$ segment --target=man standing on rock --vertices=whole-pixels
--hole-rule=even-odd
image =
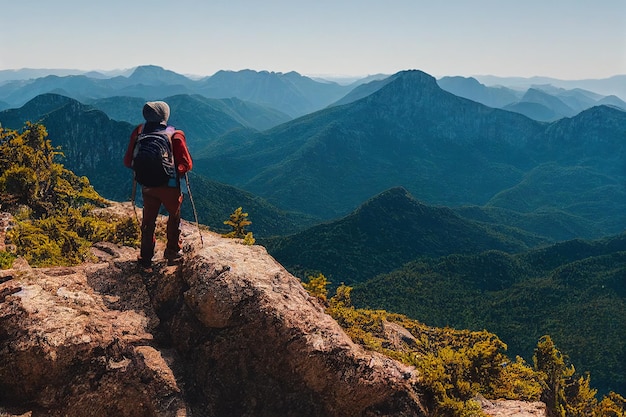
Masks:
[[[150,268],[154,254],[156,240],[155,235],[156,221],[162,204],[167,211],[168,217],[166,231],[167,241],[164,256],[170,264],[182,258],[182,247],[180,237],[181,206],[183,199],[180,187],[180,180],[192,167],[192,160],[187,147],[184,132],[166,124],[170,115],[169,105],[163,101],[154,101],[145,103],[142,113],[146,122],[137,126],[131,133],[128,147],[124,159],[124,165],[134,170],[135,181],[142,185],[143,207],[143,217],[141,225],[141,245],[138,263],[144,268]]]

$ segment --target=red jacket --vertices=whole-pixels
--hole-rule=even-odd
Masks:
[[[174,130],[172,137],[171,135],[174,160],[176,165],[178,176],[181,177],[187,172],[192,169],[192,159],[187,148],[185,135],[182,130]],[[135,128],[131,134],[130,139],[126,153],[124,157],[124,165],[129,168],[132,168],[132,162],[133,154],[137,137],[143,126],[142,123]]]

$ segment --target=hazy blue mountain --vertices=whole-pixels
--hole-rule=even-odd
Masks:
[[[626,102],[625,102],[618,97],[614,95],[610,95],[602,98],[596,103],[599,105],[606,105],[610,106],[617,107],[623,110],[626,110]]]
[[[500,77],[488,75],[473,76],[486,86],[504,86],[515,89],[525,89],[530,88],[534,85],[550,85],[566,89],[573,89],[578,88],[594,92],[603,95],[616,95],[622,100],[626,100],[626,75],[616,75],[608,78],[600,79],[563,80],[547,77],[531,77],[527,78],[519,77]]]
[[[508,105],[503,107],[505,110],[518,111],[523,110],[523,107],[518,105],[527,103],[538,104],[548,109],[553,114],[553,118],[545,119],[536,118],[535,120],[544,121],[554,121],[566,117],[570,117],[575,115],[580,112],[574,109],[566,104],[565,102],[558,97],[536,88],[529,88],[521,99],[517,102],[517,106]]]
[[[456,95],[462,97],[496,108],[502,108],[519,100],[521,96],[520,92],[504,87],[488,87],[478,82],[475,78],[469,77],[443,77],[437,80],[438,85],[443,89]]]
[[[378,274],[390,271],[415,258],[440,256],[455,253],[474,253],[492,249],[517,252],[548,241],[518,230],[508,229],[507,233],[460,217],[448,208],[428,206],[417,201],[405,189],[398,187],[386,191],[370,199],[349,215],[336,221],[320,224],[290,236],[260,241],[280,263],[292,272],[306,278],[307,274],[315,275],[319,272],[324,273],[336,286],[343,282],[349,285],[364,281]]]
[[[359,86],[359,85],[369,83],[376,80],[381,80],[385,79],[389,77],[394,74],[387,74],[380,73],[376,74],[372,74],[361,78],[357,78],[356,80],[349,84],[352,88]]]
[[[198,169],[220,181],[235,184],[298,211],[304,211],[330,218],[346,214],[371,196],[398,185],[403,186],[422,201],[440,205],[483,204],[496,193],[517,183],[531,162],[524,154],[516,151],[530,138],[543,130],[544,126],[517,114],[487,107],[481,104],[458,97],[439,88],[434,78],[420,71],[409,71],[396,74],[389,83],[368,97],[340,107],[334,107],[300,118],[236,143],[227,136],[216,141],[199,154]]]
[[[375,80],[379,80],[387,78],[392,74],[377,73],[379,74],[375,74],[364,76],[343,76],[339,75],[335,76],[331,75],[315,76],[311,76],[310,78],[316,81],[338,83],[336,84],[351,86],[349,87],[354,88],[362,84],[368,83]]]
[[[536,84],[525,90],[516,90],[501,86],[495,86],[487,87],[474,78],[456,77],[443,77],[437,81],[441,88],[458,96],[470,99],[489,106],[519,113],[538,121],[554,121],[564,117],[570,117],[582,111],[598,105],[609,104],[626,110],[626,103],[616,97],[608,100],[606,96],[578,88],[569,90],[548,84]]]
[[[559,99],[559,101],[565,104],[576,114],[591,107],[598,105],[600,100],[604,98],[605,96],[589,91],[578,88],[576,89],[569,90],[549,85],[536,85],[530,88],[532,89],[541,91]]]
[[[372,94],[377,91],[388,83],[394,78],[388,77],[383,79],[376,79],[369,82],[360,84],[351,91],[345,96],[339,100],[329,106],[336,106],[351,103],[355,101],[359,100]]]
[[[119,76],[112,78],[94,78],[83,75],[71,75],[62,77],[52,75],[31,80],[13,81],[0,86],[0,98],[8,102],[13,107],[19,107],[38,95],[49,93],[54,93],[67,96],[82,102],[114,96],[129,96],[140,97],[145,99],[176,94],[191,93],[186,87],[176,83],[172,85],[155,83],[147,84],[139,84],[131,82],[128,77]]]
[[[479,82],[475,77],[443,77],[437,81],[441,88],[458,96],[470,99],[494,108],[500,108],[519,113],[538,121],[554,121],[564,117],[570,117],[582,111],[598,105],[609,104],[626,110],[626,103],[614,95],[614,99],[605,100],[607,97],[597,93],[579,88],[567,89],[548,84],[534,84],[526,88],[517,87],[517,89],[509,88],[498,85],[489,87]]]
[[[67,69],[45,69],[24,68],[20,69],[0,70],[0,85],[4,82],[9,81],[26,80],[45,77],[49,75],[63,76],[72,75],[84,75],[84,71]]]
[[[13,81],[0,86],[0,98],[8,103],[13,107],[19,107],[38,95],[49,93],[54,93],[71,97],[77,100],[84,100],[96,97],[105,97],[111,90],[101,80],[87,77],[83,75],[70,75],[61,77],[54,75],[48,75],[48,76],[31,80],[23,81]]]
[[[535,120],[548,122],[557,120],[563,117],[563,115],[559,114],[554,110],[543,104],[535,102],[525,101],[510,104],[502,108],[505,110],[521,114]]]
[[[208,98],[230,99],[234,98],[272,108],[291,117],[298,116],[323,108],[340,98],[353,88],[328,81],[322,82],[312,80],[295,72],[284,73],[244,70],[236,72],[230,71],[220,71],[212,76],[199,79],[192,79],[157,66],[149,65],[135,68],[129,76],[120,75],[107,78],[101,74],[53,75],[31,79],[10,81],[0,85],[0,100],[6,101],[11,107],[19,107],[36,96],[47,93],[55,93],[65,95],[85,103],[92,100],[120,96],[136,97],[147,100],[183,94],[192,95],[198,94]]]
[[[63,154],[59,161],[80,176],[87,176],[94,187],[105,198],[117,201],[129,201],[132,190],[132,171],[123,166],[122,160],[128,144],[129,137],[134,125],[124,121],[111,120],[105,113],[68,97],[52,94],[45,94],[35,98],[19,109],[0,111],[0,124],[4,127],[12,129],[22,129],[26,121],[41,122],[46,128],[53,146],[60,146]],[[216,182],[192,173],[190,177],[193,196],[196,203],[199,221],[215,230],[220,230],[224,228],[223,222],[237,207],[242,206],[250,215],[253,224],[249,229],[259,236],[267,236],[295,231],[312,224],[316,219],[302,214],[285,212],[273,206],[259,197],[227,185]],[[187,96],[179,96],[180,102],[175,97],[170,100],[184,119],[185,106],[195,107],[194,101],[189,101]],[[186,219],[195,219],[188,200],[182,208]],[[139,191],[137,201],[140,205]]]
[[[10,108],[10,105],[7,103],[3,101],[0,101],[0,111],[3,110]]]
[[[294,72],[282,73],[263,71],[241,70],[243,71],[219,71],[212,76],[202,80],[196,91],[206,97],[221,98],[237,97],[243,100],[257,103],[277,109],[293,117],[304,115],[324,107],[347,93],[351,88],[336,83],[318,82]]]
[[[42,68],[24,68],[20,69],[0,70],[0,85],[7,81],[29,80],[46,77],[46,76],[53,75],[61,77],[71,75],[83,75],[92,78],[99,78],[101,79],[122,76],[127,77],[131,75],[135,68],[127,69],[105,70],[93,70],[87,71],[74,69]]]
[[[179,74],[169,70],[164,69],[158,66],[150,65],[137,67],[127,79],[128,84],[136,84],[160,86],[180,85],[191,88],[194,86],[194,81],[185,76]]]
[[[284,208],[329,219],[345,215],[371,196],[396,186],[402,186],[426,204],[453,206],[490,204],[516,210],[563,211],[567,214],[581,217],[581,224],[590,221],[599,225],[594,237],[623,230],[624,216],[613,216],[624,204],[623,133],[626,126],[626,113],[606,106],[595,107],[574,117],[549,124],[537,122],[519,114],[489,107],[454,95],[441,89],[432,77],[419,71],[406,71],[396,75],[383,87],[363,99],[341,106],[328,108],[260,133],[220,137],[198,154],[197,169],[211,178],[240,187],[261,196]],[[528,188],[535,178],[543,178],[540,190]],[[570,204],[571,195],[592,200]],[[532,203],[523,204],[525,194]],[[568,182],[576,177],[574,187]]]

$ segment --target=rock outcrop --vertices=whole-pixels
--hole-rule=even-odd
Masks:
[[[183,234],[190,247],[181,264],[169,266],[159,258],[151,272],[136,269],[136,250],[104,243],[93,246],[98,261],[74,267],[32,268],[18,258],[12,269],[0,272],[0,415],[65,416],[257,416],[426,416],[419,395],[419,376],[414,369],[355,345],[337,324],[294,278],[260,246],[249,246],[204,230],[201,242],[197,227],[183,224]],[[129,210],[122,204],[114,209]]]

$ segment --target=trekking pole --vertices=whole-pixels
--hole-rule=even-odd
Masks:
[[[131,199],[133,209],[136,220],[138,224],[140,224],[139,219],[136,208],[135,199],[136,201],[136,193],[137,183],[136,179],[133,178],[132,194]]]
[[[198,232],[200,236],[201,245],[202,247],[204,246],[202,234],[200,230],[197,213],[193,199],[191,191],[189,182],[188,175],[189,174],[185,173],[185,180],[189,197],[194,215],[197,228]]]

